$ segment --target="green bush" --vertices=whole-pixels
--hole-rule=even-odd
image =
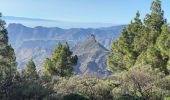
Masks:
[[[82,95],[76,94],[67,94],[69,95],[65,95],[63,98],[63,100],[90,100],[88,98]]]

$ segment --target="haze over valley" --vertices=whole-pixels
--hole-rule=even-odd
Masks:
[[[0,100],[170,100],[170,25],[169,21],[170,15],[170,5],[169,0],[0,0]]]

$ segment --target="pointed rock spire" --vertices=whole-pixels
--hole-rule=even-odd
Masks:
[[[89,42],[93,41],[96,42],[95,35],[94,34],[90,34],[87,38],[88,43]]]

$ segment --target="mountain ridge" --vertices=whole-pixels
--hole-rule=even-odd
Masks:
[[[28,26],[29,27],[41,26],[52,27],[58,26],[62,28],[68,28],[66,29],[73,28],[91,28],[89,27],[93,28],[106,27],[117,25],[117,24],[112,23],[96,22],[83,22],[71,21],[57,20],[51,19],[35,18],[20,17],[10,16],[4,16],[1,18],[7,22],[7,24],[14,23],[20,23]]]
[[[92,34],[88,36],[84,42],[78,43],[74,48],[73,46],[72,52],[73,50],[73,54],[78,56],[78,63],[76,67],[75,68],[75,72],[78,74],[87,74],[96,75],[102,77],[109,75],[110,72],[107,70],[107,66],[106,61],[107,57],[110,53],[108,49],[107,49],[99,43],[98,42],[97,40],[96,42],[95,36]]]
[[[9,26],[7,27],[9,38],[9,43],[14,47],[17,58],[18,66],[21,70],[24,67],[27,62],[28,61],[32,58],[35,62],[38,69],[41,69],[44,60],[51,55],[57,43],[59,42],[63,43],[68,42],[70,47],[71,48],[75,47],[78,43],[81,43],[87,40],[88,36],[91,36],[92,41],[94,39],[93,34],[95,37],[95,41],[97,41],[95,45],[99,46],[95,48],[99,49],[97,48],[99,47],[103,48],[103,51],[108,51],[109,47],[110,48],[112,41],[116,40],[119,36],[119,34],[124,27],[126,27],[125,25],[119,26],[96,28],[95,29],[91,28],[76,28],[64,29],[56,27],[48,27],[38,26],[33,28],[25,26],[21,24],[9,24]],[[39,53],[36,53],[38,49]],[[85,50],[88,51],[88,50],[89,49]],[[39,60],[40,58],[41,60],[41,61]]]
[[[123,28],[123,27],[127,27],[125,25],[105,28],[99,28],[95,29],[91,28],[76,28],[64,29],[56,27],[46,27],[38,26],[33,28],[27,27],[21,24],[9,24],[7,28],[7,29],[9,33],[10,43],[15,47],[13,48],[18,48],[17,45],[24,40],[34,39],[38,40],[39,39],[43,40],[42,39],[46,40],[51,39],[49,40],[56,39],[62,39],[66,41],[77,40],[75,41],[80,41],[85,39],[90,33],[94,33],[94,34],[99,42],[106,41],[108,38],[108,42],[111,43],[112,40],[117,38],[119,35],[119,34]],[[105,44],[104,46],[108,48]],[[65,37],[66,36],[68,37]]]

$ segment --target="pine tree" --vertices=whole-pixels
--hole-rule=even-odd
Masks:
[[[9,94],[10,88],[11,84],[12,86],[13,79],[16,74],[17,70],[17,66],[15,54],[13,48],[8,43],[8,33],[5,27],[5,23],[4,21],[0,19],[0,94],[5,94],[5,95],[6,98],[10,97],[10,92]],[[1,19],[1,15],[0,13],[0,17]]]
[[[49,75],[57,75],[62,77],[69,76],[73,74],[73,66],[76,65],[78,59],[76,55],[74,56],[72,56],[72,50],[71,52],[69,46],[66,42],[63,46],[60,42],[55,49],[53,54],[52,55],[50,59],[48,57],[45,61],[45,65],[44,63],[45,69],[45,73]]]
[[[27,62],[29,63],[27,63],[25,68],[22,72],[19,78],[18,83],[20,83],[15,85],[15,89],[14,94],[12,100],[14,99],[15,100],[41,100],[49,96],[52,92],[51,87],[52,85],[49,80],[48,82],[50,83],[45,83],[47,82],[43,79],[46,77],[42,76],[39,76],[39,75],[36,70],[36,66],[33,60],[34,59],[32,59]]]
[[[136,44],[134,44],[135,39],[140,33],[143,27],[143,25],[139,17],[140,17],[140,13],[138,12],[137,12],[135,17],[133,21],[131,21],[131,23],[123,30],[121,35],[119,39],[115,42],[113,44],[111,48],[111,53],[112,51],[113,55],[109,56],[107,60],[107,64],[108,64],[110,70],[112,71],[115,70],[113,71],[120,70],[127,70],[132,66],[134,65],[135,61],[136,57],[137,59],[138,53],[134,50],[134,46],[136,46]]]
[[[23,76],[24,74],[25,78],[32,79],[37,79],[38,78],[38,74],[36,70],[36,66],[32,58],[26,65],[26,67],[23,72]]]
[[[151,14],[147,14],[145,20],[144,18],[145,27],[146,25],[145,30],[147,30],[145,34],[148,34],[145,36],[147,43],[147,47],[146,51],[142,51],[145,53],[141,53],[136,62],[138,64],[148,64],[152,66],[153,68],[157,68],[164,72],[166,75],[169,74],[167,67],[168,67],[168,63],[169,57],[163,53],[165,51],[160,49],[162,48],[160,47],[164,45],[163,41],[166,41],[166,40],[169,36],[167,29],[169,28],[166,28],[166,30],[164,24],[166,24],[166,20],[164,18],[164,12],[161,7],[161,1],[159,0],[154,0],[151,6]],[[165,40],[162,39],[163,36]],[[161,43],[161,46],[160,45]]]
[[[166,73],[168,74],[167,70],[170,70],[170,30],[168,25],[166,24],[165,23],[162,27],[162,31],[160,36],[158,37],[157,42],[156,44],[159,49],[160,49],[162,57],[162,60],[164,61],[163,65],[164,63],[164,68]]]
[[[162,27],[162,31],[160,36],[159,36],[157,40],[157,44],[159,48],[163,54],[163,55],[167,55],[168,57],[170,50],[170,29],[168,24],[164,24]]]
[[[150,9],[151,10],[151,14],[147,14],[144,20],[144,22],[149,31],[149,42],[153,43],[153,44],[155,43],[157,38],[160,34],[161,33],[161,29],[162,25],[167,21],[164,19],[164,12],[161,7],[161,2],[160,0],[157,0],[153,1],[153,2]]]
[[[161,1],[159,0],[154,0],[151,6],[151,13],[146,15],[145,19],[143,24],[141,20],[140,19],[140,13],[138,12],[137,11],[136,16],[132,22],[123,30],[119,39],[115,42],[113,44],[111,48],[112,55],[109,56],[107,62],[108,65],[112,72],[118,70],[116,69],[127,70],[131,67],[137,64],[147,65],[151,65],[152,68],[157,68],[159,69],[167,75],[169,74],[170,66],[169,54],[170,54],[169,48],[170,44],[170,35],[169,26],[168,26],[165,18],[164,17],[164,12],[161,7]]]

